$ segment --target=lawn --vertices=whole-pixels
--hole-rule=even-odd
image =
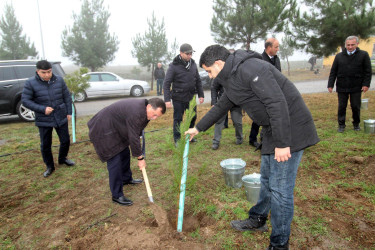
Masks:
[[[124,186],[125,195],[134,201],[134,206],[123,207],[111,202],[106,165],[99,160],[88,138],[87,121],[92,117],[79,117],[77,123],[77,142],[72,144],[69,157],[77,162],[75,167],[56,165],[56,171],[48,178],[43,178],[44,165],[39,150],[39,137],[37,128],[32,123],[16,122],[0,124],[0,208],[0,245],[2,249],[189,249],[264,249],[268,246],[270,232],[263,233],[237,232],[230,227],[230,220],[245,218],[251,205],[246,199],[244,188],[235,189],[225,185],[219,161],[229,158],[241,158],[246,162],[245,175],[260,171],[260,153],[246,143],[252,121],[244,116],[243,123],[245,144],[235,145],[234,129],[232,124],[224,130],[220,148],[214,152],[211,148],[213,128],[197,136],[198,142],[190,145],[187,187],[183,233],[176,233],[176,222],[178,203],[178,186],[174,169],[182,167],[175,164],[177,151],[174,147],[172,136],[172,110],[168,110],[166,114],[155,121],[151,121],[146,130],[146,154],[147,170],[155,204],[149,204],[145,185]],[[302,95],[312,113],[321,142],[305,151],[298,173],[295,190],[295,210],[290,241],[291,249],[375,249],[375,134],[365,134],[361,123],[362,132],[353,131],[350,120],[351,112],[348,107],[346,132],[337,134],[337,94],[322,93]],[[375,91],[369,91],[365,97],[370,99],[367,110],[362,110],[361,119],[375,119]],[[210,105],[198,105],[198,120],[209,110]],[[134,178],[142,177],[134,159],[132,165]],[[52,148],[57,162],[58,146]],[[59,144],[55,134],[53,146]]]

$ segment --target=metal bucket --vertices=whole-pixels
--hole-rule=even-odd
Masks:
[[[368,108],[368,103],[369,99],[361,99],[361,109],[367,110]]]
[[[244,174],[246,163],[246,162],[239,158],[231,158],[233,159],[228,159],[221,161],[220,165],[221,165],[226,185],[234,188],[238,188],[242,187],[242,179],[241,179]]]
[[[368,120],[364,120],[364,132],[367,133],[374,134],[375,132],[375,121],[374,119],[370,119]]]
[[[260,189],[261,185],[260,178],[260,174],[254,173],[250,175],[246,175],[242,177],[242,181],[245,188],[246,196],[247,200],[252,203],[256,204],[258,200],[259,196]]]

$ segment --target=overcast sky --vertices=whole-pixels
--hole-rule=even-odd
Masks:
[[[166,34],[169,43],[173,42],[175,38],[179,44],[187,43],[191,44],[196,53],[192,57],[198,62],[200,55],[206,47],[215,43],[211,35],[210,24],[213,13],[212,6],[212,0],[190,0],[186,1],[180,0],[104,0],[104,4],[111,14],[108,21],[110,33],[117,35],[120,42],[118,51],[115,59],[110,65],[133,65],[138,64],[137,59],[132,57],[131,53],[132,47],[131,39],[135,37],[137,33],[144,34],[148,27],[147,18],[151,17],[154,10],[156,18],[160,21],[164,18]],[[37,1],[39,5],[44,47],[45,58],[49,60],[59,60],[64,65],[72,64],[67,57],[62,57],[61,42],[61,36],[62,32],[66,26],[72,27],[73,22],[72,13],[79,14],[82,2],[77,0],[0,0],[1,12],[2,17],[5,3],[12,3],[15,10],[15,14],[17,19],[22,26],[24,34],[26,34],[35,45],[40,57],[43,57],[42,42],[39,21]],[[251,49],[262,53],[264,47],[263,42],[259,42],[257,45],[251,44]],[[240,48],[239,44],[236,49]]]

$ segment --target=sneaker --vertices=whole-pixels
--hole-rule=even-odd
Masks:
[[[345,131],[345,127],[339,127],[337,131],[340,133],[343,133]]]
[[[287,243],[283,245],[274,246],[270,244],[268,248],[265,250],[288,250],[289,248],[289,241],[287,241]]]
[[[236,145],[241,145],[243,143],[243,139],[242,138],[240,139],[237,138],[236,141]]]
[[[213,144],[211,148],[214,150],[217,150],[219,148],[219,144]]]
[[[266,219],[263,219],[261,217],[255,218],[249,218],[245,220],[237,220],[231,221],[231,227],[239,231],[255,231],[266,232],[268,231],[268,227],[266,223]]]
[[[360,131],[361,130],[359,125],[354,125],[354,131]]]

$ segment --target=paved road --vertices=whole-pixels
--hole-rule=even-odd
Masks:
[[[84,116],[96,114],[100,110],[109,105],[115,102],[124,98],[124,97],[119,98],[92,99],[81,103],[76,103],[77,113],[78,116]],[[318,80],[320,81],[297,82],[295,84],[297,88],[302,94],[311,93],[322,93],[327,92],[327,80]],[[20,121],[17,116],[0,116],[0,123],[9,122],[15,122]],[[211,95],[209,90],[204,91],[205,95],[205,99],[204,103],[211,103]],[[370,89],[375,91],[375,78],[373,76]],[[158,96],[146,96],[147,100],[148,99]],[[143,97],[125,97],[126,98],[145,98]]]

